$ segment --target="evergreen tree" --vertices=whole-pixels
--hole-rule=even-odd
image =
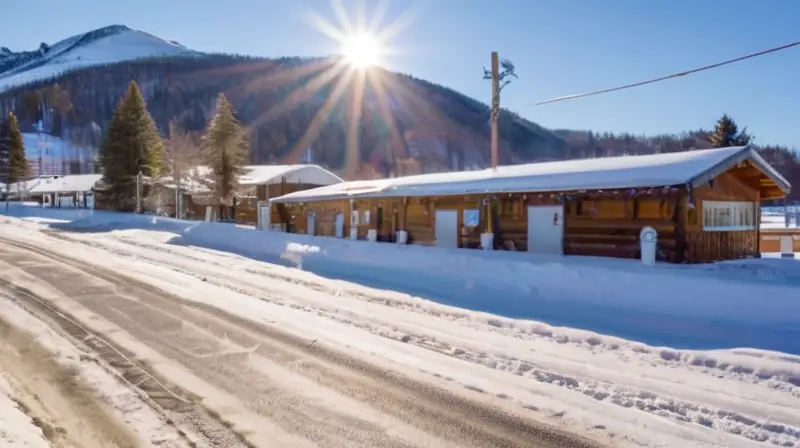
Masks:
[[[0,116],[0,183],[5,188],[3,197],[6,198],[9,190],[10,158],[10,134],[8,121],[4,120]]]
[[[99,158],[112,207],[119,210],[130,211],[136,207],[136,177],[140,173],[144,176],[160,176],[163,172],[163,142],[157,131],[155,123],[147,110],[146,105],[139,89],[135,82],[131,82],[126,94],[119,102],[113,113],[108,130],[99,152]]]
[[[740,132],[734,120],[725,113],[718,121],[713,132],[710,134],[709,139],[713,147],[718,148],[737,146],[744,146],[750,144],[754,137],[746,133],[746,127]]]
[[[203,162],[209,169],[209,174],[205,181],[217,205],[232,205],[233,198],[238,188],[238,177],[244,173],[244,166],[249,162],[250,150],[248,136],[240,122],[236,119],[234,108],[224,95],[220,93],[217,104],[217,111],[211,120],[201,142],[201,158]]]
[[[16,116],[12,113],[9,113],[8,127],[9,129],[9,138],[8,142],[9,150],[9,168],[8,183],[13,184],[28,179],[30,174],[28,162],[25,153],[24,142]]]
[[[7,187],[7,191],[10,192],[9,186],[28,179],[30,173],[27,159],[25,153],[24,142],[16,116],[13,113],[9,113],[8,120],[0,123],[0,160],[0,169],[2,169],[2,178],[3,182]]]

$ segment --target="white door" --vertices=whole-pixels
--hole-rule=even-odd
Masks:
[[[307,234],[311,236],[315,236],[315,213],[311,212],[309,212],[307,216]]]
[[[336,215],[335,222],[335,236],[338,238],[343,238],[344,234],[344,214],[341,214],[341,213]]]
[[[436,210],[435,215],[435,222],[434,235],[437,247],[454,248],[458,247],[459,232],[458,231],[458,210]]]
[[[562,205],[549,205],[545,206],[528,206],[528,251],[539,254],[563,255],[564,209]]]

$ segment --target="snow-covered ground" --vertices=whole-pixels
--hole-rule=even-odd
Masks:
[[[30,417],[27,416],[16,400],[15,395],[0,369],[0,447],[18,447],[23,446],[35,448],[48,448],[50,445],[43,436],[41,429],[34,424]]]
[[[762,210],[761,228],[770,229],[781,229],[786,228],[785,214],[783,210],[778,211],[774,210]],[[800,212],[800,208],[792,209],[790,211],[789,228],[796,228],[800,227],[800,222],[797,221],[797,213]]]
[[[15,330],[4,329],[1,343],[12,346],[0,348],[0,446],[50,447],[43,434],[45,427],[50,439],[59,439],[51,433],[65,433],[69,435],[64,446],[77,441],[90,445],[107,442],[95,438],[93,433],[84,429],[82,419],[94,418],[96,423],[100,419],[87,404],[87,400],[76,400],[74,404],[56,388],[37,388],[37,382],[67,381],[85,389],[108,409],[112,421],[125,422],[138,442],[173,447],[185,446],[176,430],[144,403],[136,390],[125,384],[111,369],[71,342],[44,323],[9,301],[0,301],[0,317],[3,324],[12,326]],[[9,337],[9,333],[22,331],[35,335],[35,342],[48,358],[43,358],[29,345],[17,341],[21,334]],[[27,359],[21,362],[6,356],[22,350]]]
[[[137,229],[169,233],[169,246],[190,246],[228,252],[273,264],[296,266],[323,277],[354,282],[371,287],[394,290],[443,304],[515,318],[538,320],[559,326],[577,328],[639,341],[650,344],[692,349],[720,349],[749,347],[800,354],[800,327],[795,316],[800,315],[800,301],[793,299],[800,289],[800,265],[782,260],[766,259],[693,266],[663,265],[648,268],[635,261],[587,257],[543,257],[524,253],[451,250],[413,246],[402,247],[286,234],[265,233],[223,224],[213,224],[103,212],[47,211],[26,207],[15,209],[14,213],[51,218],[62,217],[70,222],[49,224],[55,228],[94,233]]]
[[[800,447],[800,264],[784,260],[753,260],[702,266],[657,266],[649,269],[630,261],[587,258],[532,258],[529,254],[490,253],[392,246],[261,232],[231,226],[111,213],[14,207],[14,214],[24,219],[6,218],[0,228],[5,236],[36,243],[85,261],[126,272],[187,299],[208,303],[256,321],[266,320],[335,346],[354,349],[377,362],[406,366],[424,377],[462,385],[523,406],[552,423],[608,436],[619,446],[729,447],[760,446]],[[603,334],[596,327],[618,329],[627,339]],[[54,237],[38,232],[46,227],[69,231]],[[730,347],[716,350],[695,350],[681,347]],[[566,321],[574,328],[556,327]]]

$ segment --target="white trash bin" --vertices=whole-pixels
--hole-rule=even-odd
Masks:
[[[657,231],[651,227],[648,226],[643,228],[640,232],[641,261],[645,265],[654,265],[656,260],[657,242]]]
[[[408,243],[408,232],[403,230],[402,230],[396,232],[396,243],[402,245],[404,245]]]
[[[482,233],[480,236],[481,248],[484,250],[493,250],[494,246],[493,241],[494,237],[494,233]]]

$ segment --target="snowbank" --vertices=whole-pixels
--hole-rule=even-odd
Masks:
[[[406,246],[257,231],[226,224],[196,222],[149,216],[96,211],[60,210],[14,207],[11,214],[73,220],[49,224],[51,228],[84,232],[105,232],[130,228],[173,233],[170,244],[200,247],[233,253],[271,263],[298,267],[322,276],[403,292],[445,304],[515,318],[532,319],[559,326],[572,327],[673,348],[712,349],[747,347],[800,354],[800,263],[783,260],[752,260],[695,266],[660,265],[646,268],[635,261],[584,257],[547,257],[521,253],[472,251]]]

